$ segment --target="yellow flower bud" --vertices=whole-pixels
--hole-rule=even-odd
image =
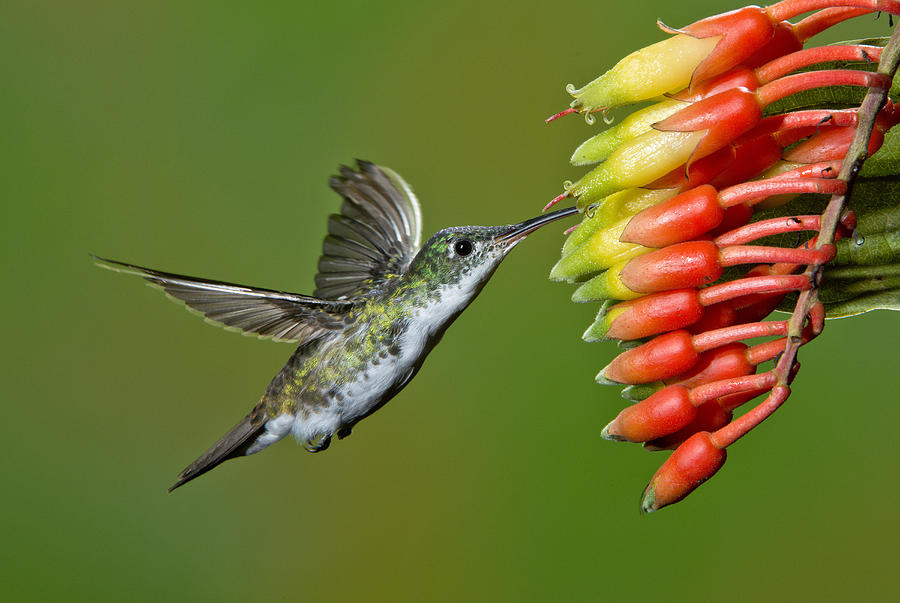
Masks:
[[[655,97],[687,87],[696,68],[713,50],[721,36],[715,36],[698,39],[684,34],[677,34],[667,39],[634,52],[625,57],[604,74],[578,90],[570,84],[566,89],[575,99],[570,105],[581,113],[630,104]]]
[[[581,223],[567,238],[562,249],[562,255],[566,255],[579,245],[585,241],[598,230],[627,217],[632,217],[645,209],[656,205],[670,198],[676,194],[676,189],[653,189],[633,188],[617,192],[610,195],[599,202],[585,215]]]
[[[599,229],[586,240],[566,255],[562,257],[552,269],[550,275],[550,280],[563,280],[574,281],[606,269],[620,261],[630,259],[647,252],[652,249],[632,243],[624,243],[619,240],[626,225],[632,217],[626,217],[608,227]]]
[[[570,192],[577,197],[577,205],[580,210],[594,202],[615,192],[628,188],[644,186],[658,179],[689,160],[697,145],[706,133],[705,130],[689,132],[665,132],[652,130],[626,142],[617,148],[606,161],[597,166],[574,185]]]

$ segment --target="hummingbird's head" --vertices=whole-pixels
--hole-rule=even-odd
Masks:
[[[491,227],[471,226],[447,228],[436,233],[425,243],[410,266],[410,272],[418,275],[430,283],[444,287],[454,288],[463,296],[471,299],[479,292],[511,249],[533,231],[551,222],[578,212],[574,207],[539,216],[514,225]]]

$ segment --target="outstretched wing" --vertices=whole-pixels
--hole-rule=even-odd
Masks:
[[[421,222],[419,204],[410,186],[392,170],[363,161],[357,161],[357,171],[342,165],[339,175],[331,177],[330,186],[345,199],[340,214],[330,215],[327,235],[323,244],[323,254],[319,260],[315,296],[330,299],[354,298],[377,288],[393,275],[401,274],[406,270],[418,250],[421,233]]]
[[[344,323],[344,313],[352,307],[353,303],[348,301],[331,301],[303,295],[258,288],[168,273],[94,256],[99,266],[118,271],[138,275],[153,284],[160,287],[170,296],[185,303],[188,307],[201,313],[209,320],[235,330],[279,341],[306,342],[331,331],[343,329]]]

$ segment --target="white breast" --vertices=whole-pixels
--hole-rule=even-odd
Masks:
[[[386,357],[372,364],[353,381],[336,389],[342,396],[331,399],[329,404],[308,413],[291,414],[287,412],[266,423],[266,432],[248,449],[247,454],[258,452],[290,433],[300,442],[313,441],[322,436],[333,436],[343,425],[352,424],[378,404],[396,394],[415,374],[428,352],[437,342],[450,321],[466,307],[473,297],[469,291],[454,286],[444,291],[439,300],[425,306],[409,316],[410,324],[401,336],[399,355]],[[331,345],[341,345],[340,341],[336,339]]]

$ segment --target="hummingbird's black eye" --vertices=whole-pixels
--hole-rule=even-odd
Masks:
[[[472,241],[465,239],[457,239],[454,244],[454,250],[457,255],[462,256],[466,256],[473,252],[474,247]]]

